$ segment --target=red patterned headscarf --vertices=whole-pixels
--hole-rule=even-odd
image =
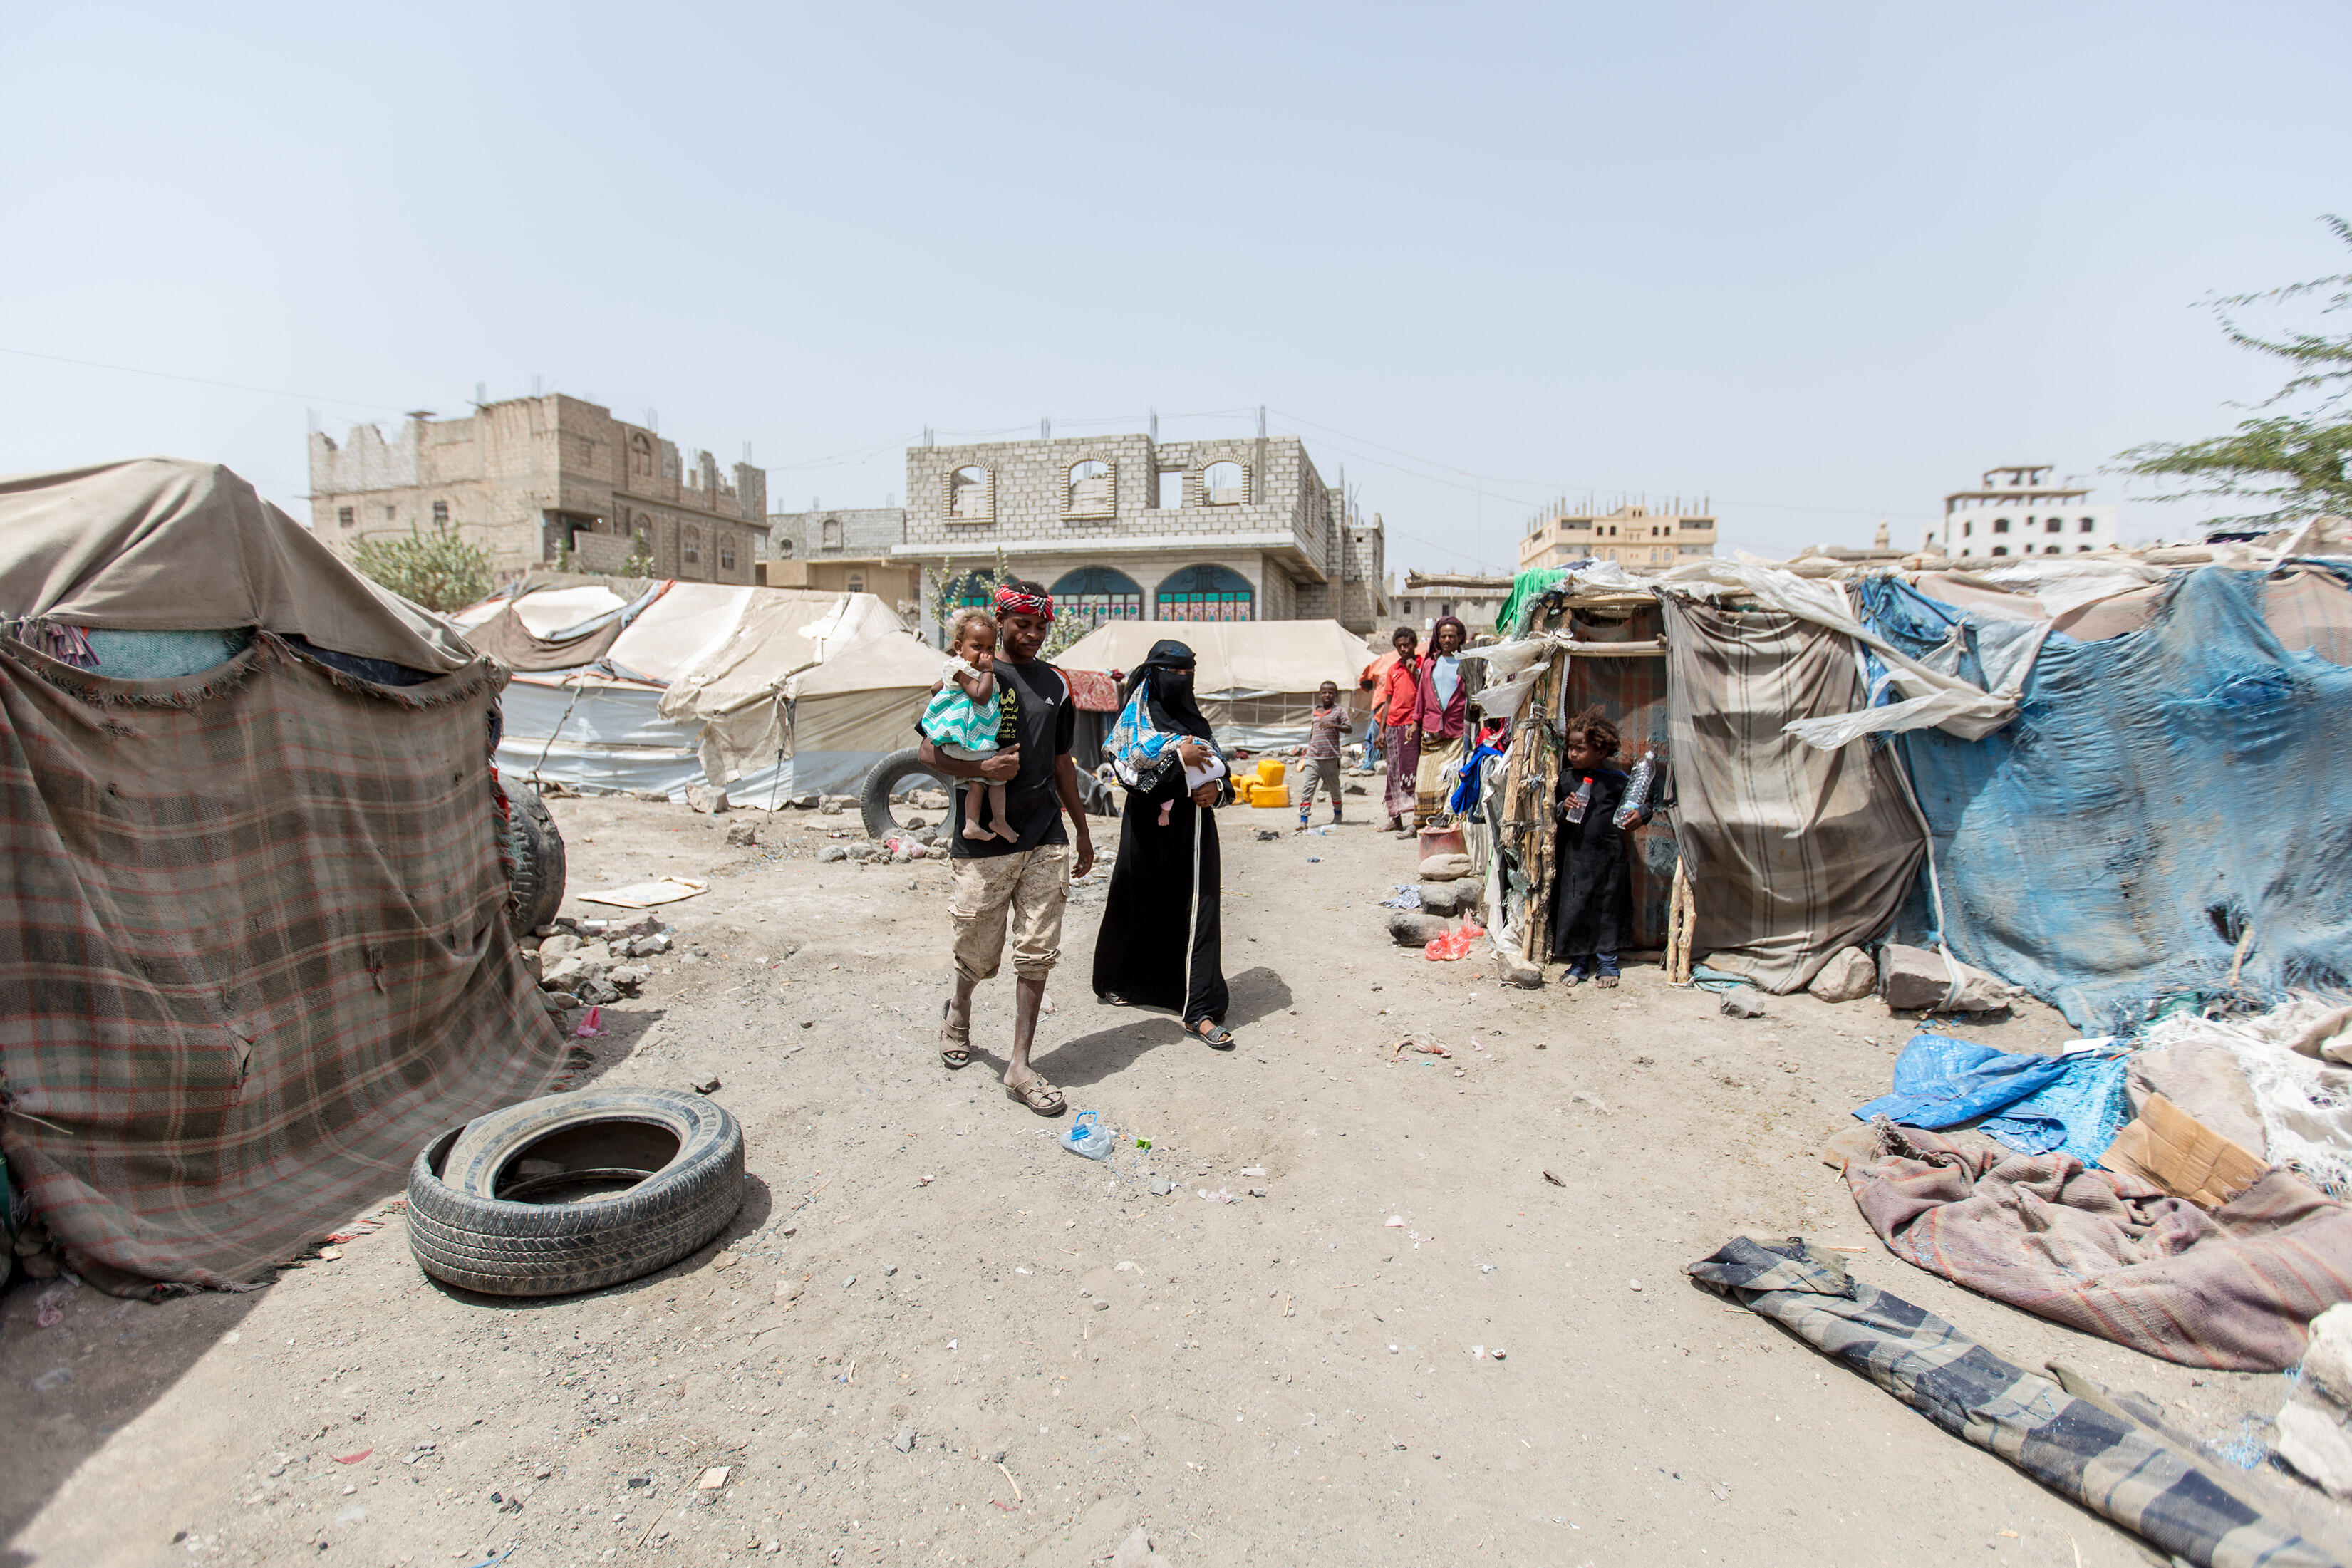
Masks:
[[[1015,582],[1001,583],[994,591],[993,599],[995,612],[1000,616],[1010,614],[1030,615],[1049,622],[1054,618],[1053,602],[1049,594]]]

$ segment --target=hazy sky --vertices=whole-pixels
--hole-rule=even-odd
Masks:
[[[10,6],[0,120],[0,472],[160,452],[226,462],[306,519],[305,407],[338,437],[350,423],[528,392],[533,375],[730,460],[751,440],[776,507],[877,504],[904,486],[901,450],[928,423],[945,439],[1139,427],[1157,406],[1164,437],[1244,433],[1258,404],[1387,521],[1391,568],[1507,569],[1524,521],[1549,493],[1711,494],[1729,544],[1778,553],[1815,539],[1863,543],[1881,516],[1912,546],[1945,493],[1997,462],[2043,461],[2088,476],[2133,443],[2217,434],[2284,378],[2221,341],[2196,299],[2340,269],[2348,259],[2315,218],[2352,208],[2341,99],[2352,6],[2315,5],[809,6],[476,4]],[[2194,517],[2126,498],[2126,538],[2183,532]]]

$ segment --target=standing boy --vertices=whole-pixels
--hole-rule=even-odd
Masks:
[[[1327,680],[1320,685],[1310,717],[1309,737],[1300,760],[1303,788],[1298,805],[1300,831],[1308,826],[1309,810],[1318,785],[1329,792],[1333,823],[1341,821],[1341,786],[1339,737],[1351,731],[1351,718],[1339,705],[1337,684]]]

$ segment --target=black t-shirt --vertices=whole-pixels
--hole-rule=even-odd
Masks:
[[[962,836],[970,780],[955,780],[954,807],[949,833],[951,858],[990,857],[1068,841],[1061,805],[1055,789],[1055,759],[1068,755],[1074,741],[1075,712],[1066,682],[1043,660],[1019,664],[1000,657],[994,664],[1000,719],[997,739],[1000,750],[1017,745],[1021,752],[1021,768],[1006,785],[1007,817],[1020,836],[1012,841],[1001,838],[968,839]]]

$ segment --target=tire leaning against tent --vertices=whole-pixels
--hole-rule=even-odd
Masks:
[[[921,761],[917,748],[909,748],[887,756],[869,769],[861,787],[859,800],[863,824],[869,836],[878,841],[904,829],[892,810],[891,800],[911,779],[930,779],[942,793],[951,793],[955,783]]]
[[[516,936],[523,936],[552,922],[562,904],[566,879],[566,851],[561,834],[536,790],[518,784],[509,796],[508,848],[512,868],[509,880],[509,923]]]
[[[722,1230],[742,1203],[745,1157],[740,1124],[724,1108],[698,1094],[659,1089],[591,1089],[538,1098],[487,1114],[432,1140],[413,1163],[407,1188],[410,1249],[424,1271],[450,1285],[490,1295],[547,1296],[600,1289],[649,1273],[697,1250]]]

